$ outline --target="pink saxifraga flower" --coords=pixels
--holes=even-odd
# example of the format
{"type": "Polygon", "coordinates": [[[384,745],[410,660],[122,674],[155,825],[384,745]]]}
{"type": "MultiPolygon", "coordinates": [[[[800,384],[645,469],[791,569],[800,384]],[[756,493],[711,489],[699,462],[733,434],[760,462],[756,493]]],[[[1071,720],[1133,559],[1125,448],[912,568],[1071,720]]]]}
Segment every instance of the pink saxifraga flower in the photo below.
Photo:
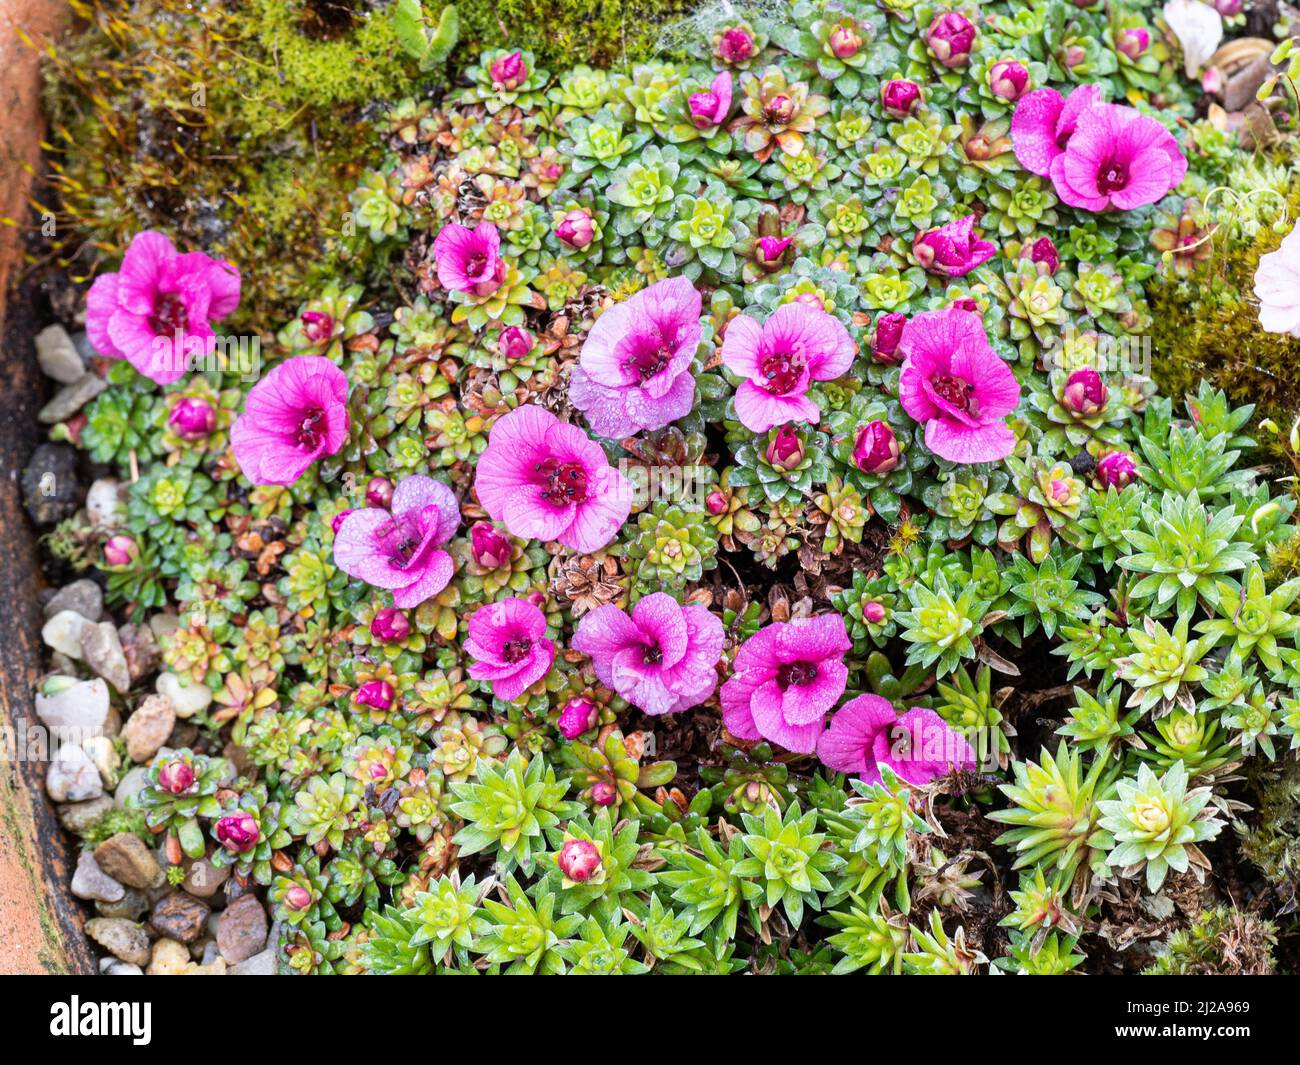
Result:
{"type": "Polygon", "coordinates": [[[502,90],[509,91],[516,89],[526,81],[529,76],[529,70],[521,52],[517,50],[500,56],[490,64],[488,72],[494,86],[502,90]]]}
{"type": "Polygon", "coordinates": [[[254,849],[260,837],[260,829],[254,817],[247,810],[238,812],[222,817],[215,823],[214,833],[219,842],[230,852],[238,854],[246,853],[254,849]]]}
{"type": "Polygon", "coordinates": [[[453,575],[454,562],[442,546],[450,540],[460,523],[460,508],[450,487],[425,475],[408,475],[394,489],[390,508],[369,507],[352,510],[340,526],[334,540],[334,559],[340,570],[375,587],[392,590],[394,604],[401,609],[413,608],[443,591],[453,575]]]}
{"type": "Polygon", "coordinates": [[[1261,256],[1255,277],[1254,294],[1260,302],[1259,324],[1265,332],[1290,335],[1300,339],[1300,224],[1296,224],[1283,240],[1278,249],[1261,256]]]}
{"type": "Polygon", "coordinates": [[[594,433],[608,439],[619,439],[646,430],[657,430],[691,413],[696,384],[690,368],[701,338],[701,297],[689,279],[675,276],[658,282],[607,309],[596,321],[582,346],[579,365],[570,377],[569,400],[583,412],[594,433]]]}
{"type": "Polygon", "coordinates": [[[1097,104],[1082,114],[1064,152],[1052,161],[1050,175],[1061,199],[1072,206],[1098,213],[1109,208],[1129,210],[1158,202],[1182,181],[1188,166],[1175,138],[1158,120],[1127,107],[1111,104],[1097,104]]]}
{"type": "Polygon", "coordinates": [[[181,439],[192,442],[203,439],[211,434],[216,424],[216,413],[209,401],[196,397],[182,397],[168,414],[168,425],[181,439]]]}
{"type": "Polygon", "coordinates": [[[734,399],[737,417],[750,431],[763,432],[790,421],[818,422],[820,409],[805,395],[812,381],[832,380],[846,373],[854,360],[854,344],[843,324],[820,308],[792,301],[779,307],[761,324],[744,313],[732,319],[727,327],[721,352],[724,365],[743,378],[734,399]]]}
{"type": "Polygon", "coordinates": [[[1015,409],[1020,399],[1020,387],[1008,365],[991,349],[980,318],[953,307],[940,311],[920,313],[909,320],[899,347],[905,358],[899,381],[899,398],[907,414],[925,426],[925,445],[938,456],[962,464],[999,461],[1012,452],[1016,438],[1003,419],[1015,409]]]}
{"type": "Polygon", "coordinates": [[[614,605],[605,605],[584,615],[572,640],[573,648],[590,655],[599,681],[650,715],[680,712],[706,701],[713,692],[717,682],[716,667],[725,638],[721,621],[701,605],[680,606],[671,595],[659,592],[642,597],[629,614],[614,605]]]}
{"type": "Polygon", "coordinates": [[[975,216],[972,214],[917,235],[913,242],[913,253],[922,268],[932,273],[948,277],[961,277],[993,257],[997,251],[996,245],[984,239],[974,231],[975,216]]]}
{"type": "Polygon", "coordinates": [[[976,39],[976,29],[965,16],[957,12],[945,12],[935,17],[925,35],[926,45],[933,56],[946,68],[952,69],[963,65],[968,61],[976,39]]]}
{"type": "Polygon", "coordinates": [[[557,726],[562,735],[572,740],[595,727],[599,720],[599,709],[590,699],[583,697],[575,697],[566,703],[557,720],[557,726]]]}
{"type": "Polygon", "coordinates": [[[896,356],[898,346],[908,316],[900,312],[890,312],[882,315],[877,319],[871,340],[872,357],[877,361],[886,364],[891,364],[897,361],[896,356]]]}
{"type": "Polygon", "coordinates": [[[406,639],[411,629],[410,622],[402,611],[395,607],[382,607],[372,618],[369,628],[372,637],[381,643],[397,643],[406,639]]]}
{"type": "Polygon", "coordinates": [[[717,56],[728,64],[737,65],[747,62],[755,53],[755,41],[748,29],[743,26],[732,26],[725,29],[717,36],[715,50],[717,56]]]}
{"type": "Polygon", "coordinates": [[[1122,490],[1139,478],[1136,463],[1131,453],[1123,450],[1115,450],[1107,453],[1098,460],[1095,472],[1096,479],[1103,489],[1113,487],[1117,490],[1122,490]]]}
{"type": "Polygon", "coordinates": [[[155,231],[144,231],[133,237],[118,271],[98,276],[86,296],[86,333],[95,350],[106,358],[127,360],[137,371],[160,385],[179,380],[197,359],[210,353],[216,337],[210,325],[233,312],[240,302],[240,272],[232,265],[199,252],[180,254],[165,235],[155,231]]]}
{"type": "Polygon", "coordinates": [[[545,637],[546,620],[540,609],[526,599],[509,598],[480,607],[469,619],[464,651],[474,659],[468,670],[472,678],[490,682],[495,697],[506,702],[513,702],[526,690],[549,672],[555,656],[554,644],[545,637]]]}
{"type": "Polygon", "coordinates": [[[494,223],[483,221],[472,229],[454,222],[443,226],[434,241],[434,253],[439,283],[448,291],[466,293],[479,297],[490,296],[499,289],[507,274],[507,267],[500,254],[500,235],[494,223]]]}
{"type": "Polygon", "coordinates": [[[817,753],[820,760],[831,769],[856,775],[869,784],[881,782],[880,764],[886,765],[908,784],[922,785],[955,769],[975,768],[975,755],[968,742],[931,709],[916,707],[899,716],[890,701],[873,694],[865,694],[849,701],[832,717],[830,725],[818,742],[817,753]]]}
{"type": "Polygon", "coordinates": [[[600,873],[603,863],[599,848],[589,840],[577,838],[570,838],[565,841],[556,857],[557,864],[565,880],[575,884],[585,883],[593,880],[600,873]]]}
{"type": "Polygon", "coordinates": [[[884,421],[876,420],[867,423],[860,428],[856,437],[853,452],[854,463],[866,474],[881,475],[886,474],[897,468],[901,454],[901,448],[891,427],[884,421]]]}
{"type": "Polygon", "coordinates": [[[995,97],[1011,102],[1018,100],[1027,91],[1030,75],[1028,68],[1019,60],[1009,59],[993,63],[987,74],[987,83],[990,91],[995,97]]]}
{"type": "Polygon", "coordinates": [[[488,446],[479,457],[474,485],[480,502],[492,519],[503,523],[514,536],[545,541],[554,540],[584,554],[601,549],[615,537],[630,512],[634,491],[622,473],[610,466],[603,450],[578,427],[560,422],[556,416],[535,405],[524,405],[498,419],[490,432],[488,446]]]}
{"type": "Polygon", "coordinates": [[[231,428],[231,440],[237,462],[245,478],[255,485],[292,485],[318,458],[336,453],[346,440],[350,425],[347,407],[348,383],[344,372],[326,357],[305,355],[292,357],[275,367],[249,391],[243,412],[231,428]]]}
{"type": "Polygon", "coordinates": [[[1094,83],[1075,88],[1067,99],[1053,88],[1037,89],[1020,98],[1012,118],[1011,133],[1016,159],[1030,172],[1042,177],[1050,176],[1052,164],[1064,151],[1075,130],[1080,115],[1102,101],[1102,88],[1094,83]]]}
{"type": "Polygon", "coordinates": [[[709,89],[691,94],[688,98],[688,108],[693,126],[702,131],[719,126],[725,121],[731,106],[733,97],[733,84],[732,75],[726,71],[722,71],[715,77],[709,89]]]}
{"type": "Polygon", "coordinates": [[[916,82],[903,79],[894,79],[887,82],[882,88],[882,106],[889,115],[896,118],[906,118],[918,111],[924,102],[922,90],[916,82]]]}
{"type": "Polygon", "coordinates": [[[825,727],[824,717],[844,691],[849,673],[842,658],[852,648],[841,615],[832,613],[812,618],[768,624],[742,645],[735,657],[732,677],[724,683],[720,692],[725,728],[735,736],[749,740],[766,739],[796,753],[812,753],[825,727]]]}
{"type": "Polygon", "coordinates": [[[1098,372],[1090,368],[1082,368],[1071,373],[1062,388],[1061,403],[1066,410],[1084,417],[1091,417],[1097,414],[1105,407],[1108,397],[1108,391],[1098,372]]]}

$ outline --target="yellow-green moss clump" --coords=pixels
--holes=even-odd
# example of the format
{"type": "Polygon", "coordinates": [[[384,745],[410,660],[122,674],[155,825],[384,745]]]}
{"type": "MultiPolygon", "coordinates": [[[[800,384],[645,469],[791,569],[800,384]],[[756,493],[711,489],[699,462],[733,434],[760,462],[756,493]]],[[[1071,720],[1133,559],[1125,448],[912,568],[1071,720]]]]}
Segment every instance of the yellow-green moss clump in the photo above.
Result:
{"type": "Polygon", "coordinates": [[[469,48],[507,47],[531,50],[542,66],[553,69],[586,62],[616,68],[653,54],[658,47],[663,26],[695,9],[699,0],[464,0],[456,5],[460,14],[461,39],[469,48]]]}
{"type": "Polygon", "coordinates": [[[348,201],[375,130],[370,120],[385,101],[399,100],[413,91],[420,73],[396,43],[389,9],[340,0],[132,0],[73,0],[82,27],[48,50],[46,107],[51,119],[54,179],[61,203],[51,205],[57,221],[55,247],[85,272],[95,265],[86,244],[113,256],[142,228],[162,229],[182,244],[235,260],[246,275],[241,320],[265,325],[300,300],[302,292],[334,265],[348,201]]]}
{"type": "Polygon", "coordinates": [[[1215,208],[1220,227],[1209,254],[1184,278],[1170,277],[1151,284],[1149,294],[1152,317],[1153,374],[1165,394],[1195,393],[1202,378],[1223,390],[1234,403],[1256,402],[1261,412],[1287,426],[1300,410],[1300,339],[1262,331],[1258,322],[1258,305],[1253,296],[1254,278],[1261,256],[1276,249],[1284,236],[1273,230],[1271,223],[1283,217],[1281,197],[1258,192],[1270,188],[1286,197],[1290,222],[1300,218],[1300,185],[1295,185],[1296,160],[1262,161],[1249,159],[1231,171],[1223,184],[1240,195],[1223,199],[1215,208]]]}

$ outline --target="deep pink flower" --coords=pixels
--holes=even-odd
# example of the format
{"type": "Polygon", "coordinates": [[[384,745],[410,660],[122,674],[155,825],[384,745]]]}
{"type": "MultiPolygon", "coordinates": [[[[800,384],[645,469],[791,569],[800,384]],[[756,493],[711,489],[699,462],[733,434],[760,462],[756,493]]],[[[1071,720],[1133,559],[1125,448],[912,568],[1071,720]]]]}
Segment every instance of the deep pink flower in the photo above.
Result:
{"type": "Polygon", "coordinates": [[[956,12],[945,12],[934,19],[926,33],[926,43],[931,53],[945,68],[953,68],[963,65],[968,61],[975,42],[976,29],[966,17],[956,12]]]}
{"type": "Polygon", "coordinates": [[[328,340],[332,337],[335,321],[329,313],[307,310],[300,315],[303,337],[312,343],[318,344],[328,340]]]}
{"type": "Polygon", "coordinates": [[[897,361],[895,357],[900,339],[908,317],[900,312],[890,312],[880,316],[877,320],[871,342],[872,354],[877,361],[888,364],[897,361]]]}
{"type": "Polygon", "coordinates": [[[409,475],[393,491],[391,509],[369,507],[353,510],[341,525],[334,542],[334,561],[344,572],[375,587],[392,590],[395,606],[409,610],[443,591],[455,571],[451,556],[440,548],[449,541],[460,524],[460,510],[455,495],[447,485],[423,475],[409,475]]]}
{"type": "Polygon", "coordinates": [[[545,637],[546,621],[541,610],[526,599],[508,598],[480,607],[469,619],[464,651],[474,659],[468,670],[473,679],[490,681],[495,698],[511,702],[548,673],[554,660],[555,650],[553,643],[545,637]]]}
{"type": "Polygon", "coordinates": [[[1096,212],[1111,208],[1129,210],[1159,201],[1182,181],[1188,166],[1174,136],[1157,120],[1134,109],[1111,104],[1099,104],[1082,113],[1065,152],[1052,161],[1050,174],[1060,198],[1072,206],[1096,212]]]}
{"type": "Polygon", "coordinates": [[[560,713],[557,723],[558,730],[568,739],[575,739],[596,726],[599,719],[599,710],[591,700],[584,697],[575,697],[567,702],[560,713]]]}
{"type": "Polygon", "coordinates": [[[594,239],[595,231],[591,214],[584,208],[573,208],[565,213],[555,227],[555,234],[560,241],[569,247],[580,250],[589,246],[594,239]]]}
{"type": "Polygon", "coordinates": [[[736,65],[746,62],[755,52],[755,42],[748,30],[741,26],[734,26],[724,29],[717,39],[716,54],[725,62],[736,65]]]}
{"type": "Polygon", "coordinates": [[[574,883],[585,883],[601,871],[602,861],[600,852],[596,845],[588,840],[574,837],[564,842],[557,856],[557,864],[565,879],[574,883]]]}
{"type": "Polygon", "coordinates": [[[240,274],[233,265],[198,252],[179,254],[167,237],[157,231],[143,231],[132,239],[118,272],[101,274],[93,283],[86,297],[86,333],[96,352],[109,359],[127,359],[136,370],[161,385],[179,380],[198,358],[211,352],[215,336],[210,324],[235,311],[240,301],[240,274]]]}
{"type": "Polygon", "coordinates": [[[202,398],[194,397],[183,397],[172,409],[168,418],[168,424],[178,436],[187,441],[195,441],[205,438],[211,434],[216,425],[216,414],[211,404],[202,398]]]}
{"type": "Polygon", "coordinates": [[[1071,373],[1063,386],[1061,400],[1062,404],[1067,410],[1085,417],[1090,417],[1100,412],[1107,402],[1108,391],[1098,372],[1090,368],[1082,368],[1071,373]]]}
{"type": "Polygon", "coordinates": [[[1121,450],[1106,453],[1098,460],[1095,473],[1098,481],[1103,488],[1111,487],[1122,490],[1138,478],[1137,466],[1131,453],[1121,450]]]}
{"type": "Polygon", "coordinates": [[[812,754],[825,727],[824,718],[846,688],[848,672],[842,658],[851,647],[841,615],[832,613],[812,618],[768,624],[743,644],[735,656],[732,677],[725,682],[720,692],[724,724],[733,735],[748,740],[766,739],[792,751],[812,754]]]}
{"type": "Polygon", "coordinates": [[[957,309],[920,313],[909,320],[899,347],[905,358],[899,381],[899,398],[907,414],[925,426],[925,444],[935,454],[956,463],[994,462],[1005,458],[1014,449],[1015,436],[1003,419],[1017,407],[1021,389],[1012,372],[990,347],[980,318],[957,309]]]}
{"type": "Polygon", "coordinates": [[[689,279],[675,276],[658,282],[609,308],[597,319],[584,342],[578,367],[571,374],[568,396],[575,407],[583,412],[594,433],[614,440],[646,430],[656,430],[690,414],[696,386],[690,368],[701,338],[701,296],[689,279]]]}
{"type": "Polygon", "coordinates": [[[405,614],[396,607],[382,607],[373,617],[369,627],[371,636],[382,643],[395,643],[404,640],[410,633],[411,625],[405,614]]]}
{"type": "Polygon", "coordinates": [[[216,837],[229,851],[239,854],[246,853],[255,847],[260,837],[260,830],[254,817],[246,811],[239,811],[221,818],[216,822],[214,830],[216,837]]]}
{"type": "Polygon", "coordinates": [[[1007,101],[1017,101],[1027,89],[1030,75],[1024,64],[1016,60],[1003,60],[993,64],[987,75],[988,87],[994,96],[1007,101]]]}
{"type": "Polygon", "coordinates": [[[653,715],[683,711],[706,701],[713,692],[717,681],[716,666],[723,648],[724,632],[721,621],[701,605],[680,606],[672,596],[661,592],[642,597],[629,614],[614,605],[601,606],[582,617],[572,641],[573,648],[590,655],[599,681],[647,713],[653,715]]]}
{"type": "Polygon", "coordinates": [[[812,381],[833,380],[848,371],[854,358],[854,344],[843,324],[823,309],[792,301],[777,308],[763,324],[745,314],[733,318],[727,327],[722,347],[722,362],[735,373],[745,378],[735,393],[736,416],[750,431],[763,432],[777,425],[792,421],[818,422],[821,412],[805,394],[812,381]]]}
{"type": "Polygon", "coordinates": [[[878,601],[872,600],[862,605],[862,613],[865,620],[871,624],[879,624],[885,621],[888,615],[888,611],[884,605],[878,601]]]}
{"type": "Polygon", "coordinates": [[[853,454],[855,464],[864,472],[871,474],[886,474],[896,468],[899,462],[901,450],[892,428],[884,421],[876,420],[863,425],[857,434],[853,454]]]}
{"type": "Polygon", "coordinates": [[[483,297],[491,295],[502,285],[508,270],[500,254],[500,237],[496,225],[485,220],[472,229],[456,223],[448,223],[441,228],[434,242],[434,253],[439,283],[450,291],[464,292],[483,297]]]}
{"type": "Polygon", "coordinates": [[[1043,236],[1034,241],[1029,250],[1029,258],[1033,263],[1045,265],[1048,274],[1055,274],[1060,265],[1060,258],[1059,253],[1050,237],[1043,236]]]}
{"type": "Polygon", "coordinates": [[[516,89],[527,80],[529,73],[527,66],[520,51],[514,51],[498,58],[492,62],[489,68],[489,74],[494,85],[508,91],[516,89]]]}
{"type": "Polygon", "coordinates": [[[920,234],[913,240],[913,252],[920,265],[929,272],[948,277],[961,277],[991,258],[998,252],[995,245],[974,232],[975,218],[973,214],[920,234]]]}
{"type": "Polygon", "coordinates": [[[900,717],[887,699],[867,693],[849,701],[832,718],[830,725],[818,742],[817,753],[823,764],[839,772],[855,774],[868,783],[881,782],[880,764],[888,765],[903,781],[915,785],[922,785],[957,768],[974,768],[975,754],[966,740],[931,709],[918,707],[907,711],[900,717]]]}
{"type": "Polygon", "coordinates": [[[347,439],[350,423],[347,407],[348,381],[342,370],[324,356],[293,356],[276,366],[248,392],[244,411],[232,426],[231,437],[235,457],[245,478],[255,485],[292,485],[318,458],[336,453],[347,439]]]}
{"type": "Polygon", "coordinates": [[[486,569],[497,569],[504,565],[511,559],[512,547],[508,538],[487,521],[477,521],[470,528],[471,554],[476,564],[486,569]]]}
{"type": "Polygon", "coordinates": [[[728,511],[729,503],[727,496],[722,492],[716,489],[706,495],[705,505],[710,514],[716,515],[720,515],[728,511]]]}
{"type": "Polygon", "coordinates": [[[523,405],[498,420],[491,430],[488,446],[478,459],[475,487],[479,500],[492,519],[503,523],[514,536],[545,541],[554,540],[577,551],[590,554],[611,542],[630,513],[633,489],[621,472],[610,466],[603,450],[576,426],[560,422],[553,414],[535,405],[523,405]]]}
{"type": "Polygon", "coordinates": [[[1066,146],[1075,130],[1080,115],[1102,101],[1102,87],[1094,84],[1076,87],[1067,99],[1054,89],[1044,88],[1028,93],[1019,100],[1012,118],[1011,131],[1014,152],[1020,164],[1037,176],[1049,176],[1053,161],[1063,154],[1066,146]]]}
{"type": "Polygon", "coordinates": [[[709,90],[691,94],[688,99],[688,107],[692,123],[701,131],[721,125],[725,120],[730,109],[733,97],[732,75],[726,71],[722,71],[714,79],[709,90]]]}
{"type": "Polygon", "coordinates": [[[511,326],[502,330],[498,336],[497,343],[497,350],[500,355],[510,361],[515,361],[529,355],[534,345],[534,337],[528,330],[520,326],[511,326]]]}
{"type": "Polygon", "coordinates": [[[373,680],[364,683],[355,690],[354,700],[357,704],[384,711],[391,709],[395,696],[395,692],[391,684],[384,680],[373,680]]]}
{"type": "Polygon", "coordinates": [[[779,267],[793,241],[793,237],[762,236],[756,241],[757,256],[760,266],[774,269],[779,267]]]}
{"type": "Polygon", "coordinates": [[[159,769],[157,779],[159,789],[169,794],[177,796],[186,794],[195,783],[196,775],[191,765],[180,759],[175,759],[166,763],[159,769]]]}
{"type": "Polygon", "coordinates": [[[892,79],[882,87],[882,106],[892,116],[898,118],[906,118],[919,109],[923,101],[922,91],[919,85],[913,81],[902,79],[892,79]]]}

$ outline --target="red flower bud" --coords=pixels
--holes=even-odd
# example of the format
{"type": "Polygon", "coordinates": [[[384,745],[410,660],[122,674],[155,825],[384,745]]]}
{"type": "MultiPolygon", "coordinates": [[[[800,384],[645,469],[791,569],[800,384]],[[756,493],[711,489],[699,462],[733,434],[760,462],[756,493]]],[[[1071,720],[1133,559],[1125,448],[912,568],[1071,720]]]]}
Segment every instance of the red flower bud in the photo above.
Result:
{"type": "Polygon", "coordinates": [[[907,319],[906,315],[898,312],[890,312],[877,319],[871,345],[873,357],[880,362],[889,364],[897,361],[896,354],[907,319]]]}
{"type": "Polygon", "coordinates": [[[1023,63],[1015,60],[1004,60],[993,64],[988,73],[988,86],[993,95],[1008,101],[1016,101],[1023,95],[1028,85],[1030,73],[1023,63]]]}
{"type": "Polygon", "coordinates": [[[1136,464],[1131,453],[1122,450],[1109,452],[1098,461],[1095,472],[1098,481],[1103,488],[1113,487],[1120,491],[1136,480],[1138,476],[1136,464]]]}
{"type": "Polygon", "coordinates": [[[556,225],[555,232],[558,239],[570,247],[581,250],[592,243],[595,233],[591,215],[585,209],[575,208],[568,211],[556,225]]]}
{"type": "Polygon", "coordinates": [[[922,101],[922,92],[920,86],[910,80],[894,79],[887,82],[882,90],[882,105],[887,112],[894,117],[901,118],[907,117],[920,108],[922,101]]]}
{"type": "Polygon", "coordinates": [[[840,60],[846,60],[852,58],[862,49],[863,39],[852,24],[842,23],[833,27],[828,40],[828,44],[833,55],[840,60]]]}
{"type": "Polygon", "coordinates": [[[516,51],[497,58],[489,67],[489,74],[494,84],[508,91],[517,88],[528,79],[529,71],[520,51],[516,51]]]}
{"type": "Polygon", "coordinates": [[[300,316],[304,338],[314,344],[319,344],[331,338],[334,328],[334,319],[327,313],[309,310],[303,312],[300,316]]]}
{"type": "Polygon", "coordinates": [[[886,608],[880,603],[873,600],[863,605],[862,611],[864,619],[871,624],[881,624],[886,620],[887,614],[886,608]]]}
{"type": "Polygon", "coordinates": [[[1107,389],[1096,370],[1089,368],[1074,371],[1068,378],[1062,391],[1061,402],[1066,409],[1081,416],[1090,417],[1100,412],[1105,406],[1107,399],[1107,389]]]}
{"type": "Polygon", "coordinates": [[[285,891],[283,898],[283,905],[291,911],[300,912],[309,908],[312,901],[312,895],[307,889],[295,883],[285,891]]]}
{"type": "Polygon", "coordinates": [[[595,783],[592,788],[592,799],[598,805],[604,807],[615,805],[619,799],[618,792],[614,785],[608,781],[600,780],[595,783]]]}
{"type": "Polygon", "coordinates": [[[728,508],[728,500],[725,494],[718,490],[714,490],[707,495],[705,502],[706,509],[713,515],[720,515],[726,512],[728,508]]]}
{"type": "Polygon", "coordinates": [[[946,68],[953,68],[966,64],[974,45],[976,34],[975,28],[965,16],[955,12],[948,12],[936,17],[926,33],[926,43],[932,55],[946,68]]]}
{"type": "Polygon", "coordinates": [[[749,31],[740,25],[724,29],[717,40],[716,53],[723,61],[732,64],[745,63],[755,52],[755,42],[749,31]]]}
{"type": "Polygon", "coordinates": [[[530,353],[534,344],[534,337],[528,330],[520,326],[511,326],[502,330],[497,341],[498,353],[508,360],[513,361],[523,358],[530,353]]]}

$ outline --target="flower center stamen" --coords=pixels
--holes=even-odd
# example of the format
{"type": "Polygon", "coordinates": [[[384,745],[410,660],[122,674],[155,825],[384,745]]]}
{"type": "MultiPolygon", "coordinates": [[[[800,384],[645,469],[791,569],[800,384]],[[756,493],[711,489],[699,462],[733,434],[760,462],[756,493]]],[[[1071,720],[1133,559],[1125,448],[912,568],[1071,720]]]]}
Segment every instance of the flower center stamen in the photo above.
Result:
{"type": "Polygon", "coordinates": [[[804,365],[804,359],[801,351],[790,352],[772,352],[762,359],[760,365],[764,386],[769,393],[775,395],[785,395],[795,388],[800,379],[804,365]]]}
{"type": "Polygon", "coordinates": [[[561,463],[553,457],[535,465],[534,470],[545,478],[546,485],[541,494],[542,499],[555,506],[579,505],[587,499],[587,475],[583,466],[577,462],[561,463]]]}
{"type": "Polygon", "coordinates": [[[306,449],[313,450],[320,445],[323,434],[323,430],[320,423],[324,420],[324,410],[318,407],[311,407],[305,411],[296,436],[297,443],[306,449]]]}
{"type": "Polygon", "coordinates": [[[531,638],[522,637],[516,640],[507,641],[503,646],[502,657],[508,663],[517,663],[527,657],[531,649],[531,638]]]}
{"type": "Polygon", "coordinates": [[[818,675],[818,669],[815,663],[803,661],[799,661],[782,665],[777,672],[777,680],[780,686],[784,689],[794,686],[804,686],[811,683],[818,675]]]}
{"type": "Polygon", "coordinates": [[[165,336],[173,335],[179,330],[184,332],[187,322],[187,311],[180,297],[174,293],[162,293],[156,300],[153,313],[149,320],[150,324],[156,335],[165,336]]]}
{"type": "Polygon", "coordinates": [[[1124,164],[1117,162],[1112,162],[1102,169],[1097,180],[1098,189],[1103,195],[1126,188],[1129,178],[1128,169],[1124,164]]]}
{"type": "Polygon", "coordinates": [[[963,379],[948,375],[941,375],[932,379],[931,383],[936,393],[955,408],[964,411],[970,411],[973,390],[971,385],[963,379]]]}

